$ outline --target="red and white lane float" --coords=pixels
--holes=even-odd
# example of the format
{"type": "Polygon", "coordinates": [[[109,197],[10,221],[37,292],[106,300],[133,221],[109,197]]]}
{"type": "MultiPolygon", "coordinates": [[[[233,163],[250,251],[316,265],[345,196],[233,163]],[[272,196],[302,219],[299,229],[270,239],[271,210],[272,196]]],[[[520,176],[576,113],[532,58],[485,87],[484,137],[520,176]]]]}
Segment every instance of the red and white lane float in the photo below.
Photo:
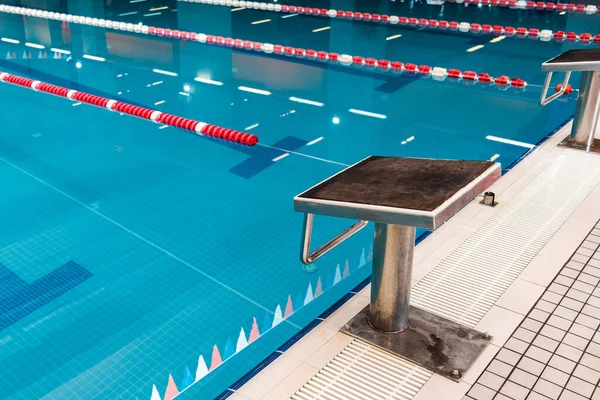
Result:
{"type": "MultiPolygon", "coordinates": [[[[514,36],[518,38],[539,39],[543,41],[549,41],[552,37],[552,30],[549,35],[540,35],[540,31],[536,29],[506,27],[483,24],[453,21],[419,19],[402,16],[373,14],[340,10],[284,5],[273,3],[257,2],[238,0],[178,0],[183,1],[232,7],[239,7],[285,13],[303,14],[333,18],[338,18],[378,23],[436,29],[446,29],[457,30],[464,33],[487,34],[514,36]]],[[[519,0],[450,0],[457,3],[495,5],[506,7],[529,9],[547,9],[554,7],[554,3],[547,3],[519,0]]],[[[578,5],[557,3],[555,9],[562,11],[575,12],[584,12],[588,14],[595,14],[599,12],[598,7],[593,5],[578,5]]],[[[577,35],[576,41],[582,35],[593,35],[588,33],[577,35]]]]}
{"type": "Polygon", "coordinates": [[[157,123],[167,125],[194,133],[201,136],[207,136],[227,141],[249,146],[255,146],[258,142],[258,136],[201,122],[126,103],[97,96],[42,82],[10,74],[4,72],[0,72],[0,82],[3,82],[23,87],[80,102],[92,105],[112,111],[130,115],[157,123]]]}
{"type": "Polygon", "coordinates": [[[463,3],[467,5],[471,4],[514,8],[515,9],[544,11],[555,11],[560,12],[565,11],[571,13],[575,12],[578,13],[595,14],[599,12],[597,5],[575,4],[569,4],[554,2],[539,2],[520,0],[458,0],[446,0],[449,2],[454,2],[459,4],[463,3]]]}
{"type": "MultiPolygon", "coordinates": [[[[270,3],[239,0],[178,0],[183,1],[234,7],[241,7],[253,9],[289,13],[295,13],[302,14],[343,18],[381,22],[398,23],[397,19],[402,17],[383,15],[331,9],[323,9],[290,5],[283,5],[275,3],[270,3]]],[[[448,0],[446,2],[469,5],[472,4],[492,6],[507,7],[518,9],[541,10],[563,12],[561,11],[591,14],[599,13],[597,5],[571,4],[548,2],[537,2],[520,0],[448,0]]]]}
{"type": "MultiPolygon", "coordinates": [[[[143,25],[136,25],[106,20],[98,20],[87,17],[53,13],[45,11],[12,6],[0,5],[0,12],[5,12],[43,18],[54,19],[80,24],[96,26],[139,33],[173,38],[177,36],[179,40],[191,40],[213,46],[225,46],[234,47],[240,50],[260,52],[282,56],[300,58],[317,62],[326,62],[352,68],[372,67],[380,71],[389,71],[393,73],[406,73],[423,76],[429,76],[438,81],[448,78],[492,84],[501,88],[508,86],[519,88],[525,88],[528,83],[518,78],[511,79],[505,75],[494,79],[487,73],[475,73],[476,77],[472,78],[470,73],[465,76],[460,70],[405,63],[398,61],[378,60],[361,56],[298,48],[276,44],[254,42],[247,40],[220,37],[199,33],[176,31],[168,29],[143,25]]],[[[462,29],[457,22],[453,29],[470,30],[470,24],[462,25],[462,29]]],[[[448,24],[451,29],[453,24],[448,24]]]]}

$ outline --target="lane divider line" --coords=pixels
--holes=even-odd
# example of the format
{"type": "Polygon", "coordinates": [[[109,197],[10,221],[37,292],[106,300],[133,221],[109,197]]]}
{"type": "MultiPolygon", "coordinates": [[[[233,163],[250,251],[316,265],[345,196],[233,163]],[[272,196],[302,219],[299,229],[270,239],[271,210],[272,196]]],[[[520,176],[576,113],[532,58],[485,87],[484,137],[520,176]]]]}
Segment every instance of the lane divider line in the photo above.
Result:
{"type": "Polygon", "coordinates": [[[478,82],[493,85],[501,89],[510,86],[516,88],[524,88],[528,85],[524,80],[503,75],[494,78],[487,73],[482,73],[422,65],[357,56],[285,46],[277,44],[264,43],[226,37],[154,27],[145,25],[120,22],[68,14],[64,14],[14,6],[0,5],[0,12],[4,12],[48,19],[52,19],[74,23],[152,35],[183,40],[189,40],[211,45],[233,47],[240,50],[260,52],[271,55],[293,57],[320,62],[326,62],[347,67],[365,67],[370,69],[395,73],[403,73],[414,76],[429,76],[438,81],[448,78],[472,82],[478,82]]]}
{"type": "Polygon", "coordinates": [[[180,117],[159,111],[145,108],[118,101],[105,98],[26,78],[4,72],[0,72],[0,82],[2,82],[69,99],[80,103],[84,103],[109,110],[151,121],[156,123],[178,128],[187,131],[192,132],[200,136],[207,136],[227,141],[249,146],[255,146],[258,142],[258,136],[209,124],[205,122],[201,122],[186,118],[180,117]]]}
{"type": "MultiPolygon", "coordinates": [[[[542,29],[494,25],[420,18],[411,18],[403,16],[374,14],[330,9],[326,9],[239,0],[178,0],[181,1],[231,7],[241,6],[250,9],[254,9],[285,13],[310,15],[387,24],[423,28],[457,31],[465,33],[503,35],[525,39],[525,38],[544,41],[557,40],[579,41],[583,44],[589,44],[593,41],[600,44],[600,34],[581,33],[557,31],[542,29]]],[[[551,3],[547,3],[519,0],[447,0],[455,3],[495,5],[516,8],[546,9],[546,7],[553,7],[570,12],[578,12],[590,14],[598,13],[599,9],[594,5],[551,3]]]]}
{"type": "Polygon", "coordinates": [[[503,138],[490,135],[489,135],[485,137],[487,138],[485,139],[498,142],[517,146],[526,148],[531,149],[535,148],[535,145],[528,143],[523,142],[510,139],[503,138]]]}

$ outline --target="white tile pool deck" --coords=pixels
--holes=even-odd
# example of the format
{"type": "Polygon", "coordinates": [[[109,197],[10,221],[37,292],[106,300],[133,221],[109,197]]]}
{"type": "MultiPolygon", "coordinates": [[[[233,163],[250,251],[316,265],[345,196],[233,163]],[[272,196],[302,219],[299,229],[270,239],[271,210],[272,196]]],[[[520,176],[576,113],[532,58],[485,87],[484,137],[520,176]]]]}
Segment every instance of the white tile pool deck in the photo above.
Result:
{"type": "MultiPolygon", "coordinates": [[[[552,330],[558,306],[546,312],[538,309],[555,303],[537,300],[541,297],[555,299],[555,278],[565,280],[570,271],[562,269],[576,251],[590,260],[594,251],[585,244],[595,242],[586,239],[600,219],[600,156],[562,148],[555,147],[571,130],[568,124],[499,180],[490,190],[495,192],[500,205],[495,208],[484,206],[474,201],[415,248],[412,303],[489,333],[494,338],[473,366],[458,383],[433,374],[415,387],[408,377],[393,388],[380,387],[365,394],[353,393],[352,398],[382,398],[427,400],[544,399],[600,399],[600,391],[593,389],[600,379],[600,365],[595,369],[585,364],[594,361],[588,351],[576,359],[581,347],[598,346],[591,337],[584,344],[578,335],[570,335],[552,343],[541,344],[542,340],[552,339],[542,333],[532,338],[534,345],[515,338],[524,327],[537,319],[543,321],[535,328],[552,330]],[[531,240],[516,250],[517,254],[508,261],[505,254],[513,255],[510,249],[489,259],[497,262],[496,267],[510,264],[501,275],[496,272],[494,284],[485,283],[485,293],[491,293],[478,304],[479,314],[461,308],[460,301],[473,301],[450,292],[448,296],[456,296],[458,311],[437,309],[436,296],[445,299],[445,294],[430,294],[447,278],[467,276],[462,268],[468,257],[482,258],[472,250],[463,256],[464,248],[476,249],[487,246],[486,252],[495,252],[489,241],[496,240],[499,247],[510,246],[510,236],[494,230],[503,224],[516,225],[510,232],[516,232],[521,221],[529,227],[531,240]],[[557,347],[550,355],[538,377],[526,368],[517,368],[510,365],[530,358],[520,354],[524,352],[534,360],[549,355],[536,353],[544,346],[557,347]],[[542,213],[556,210],[557,215],[546,219],[542,213]],[[451,264],[457,253],[461,256],[455,267],[451,264]],[[572,372],[560,372],[568,368],[566,364],[573,364],[572,372]],[[557,368],[546,367],[546,363],[555,363],[557,368]],[[527,209],[527,214],[519,216],[518,211],[527,209]],[[527,224],[530,214],[533,224],[527,224]]],[[[343,399],[338,395],[319,397],[295,394],[314,376],[355,339],[339,332],[339,328],[369,303],[370,284],[331,315],[230,397],[235,400],[282,400],[292,397],[300,399],[316,398],[343,399]]],[[[592,307],[595,297],[588,296],[572,306],[592,307]]],[[[567,295],[557,301],[572,302],[571,296],[567,295]]],[[[587,330],[594,335],[598,328],[596,324],[587,330]]],[[[576,280],[568,284],[584,285],[576,280]]],[[[588,318],[585,313],[580,322],[588,318]]]]}

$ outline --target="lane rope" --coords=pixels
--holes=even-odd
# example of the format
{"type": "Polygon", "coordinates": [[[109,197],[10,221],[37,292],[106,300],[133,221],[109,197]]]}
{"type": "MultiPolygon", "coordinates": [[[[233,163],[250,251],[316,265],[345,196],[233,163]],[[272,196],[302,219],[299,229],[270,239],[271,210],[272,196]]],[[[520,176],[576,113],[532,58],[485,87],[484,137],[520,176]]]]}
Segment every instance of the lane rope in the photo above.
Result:
{"type": "Polygon", "coordinates": [[[209,124],[205,122],[201,122],[186,118],[180,117],[159,111],[145,108],[118,101],[105,98],[66,88],[11,74],[4,72],[0,72],[0,81],[14,85],[23,87],[79,102],[84,103],[112,111],[121,113],[195,133],[200,136],[207,136],[227,141],[249,146],[255,146],[258,142],[258,136],[209,124]]]}
{"type": "Polygon", "coordinates": [[[121,22],[20,7],[0,5],[0,12],[4,12],[80,24],[170,38],[195,41],[209,45],[228,47],[251,52],[260,52],[270,55],[293,57],[318,62],[328,63],[348,67],[363,67],[384,72],[403,73],[412,76],[428,76],[437,81],[442,81],[446,79],[462,80],[468,82],[478,82],[493,85],[501,89],[510,86],[516,88],[523,88],[527,87],[527,82],[519,78],[512,78],[507,75],[502,75],[494,77],[485,72],[478,73],[473,71],[430,66],[352,55],[298,48],[276,44],[265,43],[219,36],[154,27],[146,25],[121,22]]]}
{"type": "Polygon", "coordinates": [[[454,2],[458,4],[464,3],[466,5],[473,4],[477,4],[511,8],[524,10],[553,11],[560,12],[565,11],[571,13],[575,12],[580,13],[593,14],[600,13],[598,6],[594,5],[564,3],[544,2],[538,1],[538,2],[522,0],[446,0],[447,2],[452,3],[454,2]]]}
{"type": "MultiPolygon", "coordinates": [[[[183,1],[195,2],[228,6],[249,8],[281,12],[289,12],[303,14],[319,15],[333,17],[342,17],[356,19],[374,20],[377,22],[387,22],[392,16],[331,9],[324,9],[259,2],[239,0],[178,0],[183,1]]],[[[466,6],[470,4],[477,4],[502,7],[507,7],[513,9],[541,10],[574,13],[572,12],[591,14],[600,13],[600,9],[595,5],[558,3],[548,2],[538,2],[522,0],[445,0],[449,3],[465,4],[466,6]]]]}
{"type": "MultiPolygon", "coordinates": [[[[547,29],[528,28],[441,20],[389,15],[383,15],[331,9],[324,9],[259,2],[228,0],[178,0],[187,2],[207,4],[231,7],[237,7],[293,14],[301,14],[370,22],[376,23],[443,30],[458,31],[465,33],[502,35],[512,37],[533,39],[547,42],[553,39],[560,41],[566,40],[573,41],[579,41],[583,44],[589,44],[593,42],[600,43],[600,34],[581,33],[557,31],[557,32],[547,29]]],[[[493,1],[499,5],[500,2],[507,3],[503,6],[515,7],[522,3],[528,8],[530,4],[537,9],[536,3],[532,1],[527,2],[523,0],[464,0],[465,3],[488,4],[493,1]]],[[[558,5],[566,6],[572,12],[585,12],[593,15],[599,11],[596,6],[565,4],[558,3],[558,5]]],[[[456,3],[464,2],[460,0],[456,3]]],[[[556,3],[546,3],[554,5],[556,3]]]]}

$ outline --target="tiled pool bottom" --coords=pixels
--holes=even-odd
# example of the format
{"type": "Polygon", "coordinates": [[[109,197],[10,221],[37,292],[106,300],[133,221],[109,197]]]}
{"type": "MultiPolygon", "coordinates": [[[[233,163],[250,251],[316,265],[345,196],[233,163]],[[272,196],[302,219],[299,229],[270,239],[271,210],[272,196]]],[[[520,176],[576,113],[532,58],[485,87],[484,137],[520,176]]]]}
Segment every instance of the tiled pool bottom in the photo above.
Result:
{"type": "MultiPolygon", "coordinates": [[[[155,290],[155,298],[136,302],[138,309],[133,311],[128,298],[135,295],[136,288],[119,285],[119,294],[112,293],[106,275],[110,251],[104,258],[97,258],[96,262],[107,261],[100,272],[90,260],[99,254],[90,254],[87,258],[77,257],[78,261],[90,268],[91,272],[72,261],[35,279],[33,272],[18,271],[26,280],[6,268],[2,268],[1,283],[12,288],[1,295],[2,315],[0,322],[10,326],[50,301],[55,300],[56,312],[17,329],[7,329],[8,335],[3,338],[3,362],[11,363],[12,369],[3,376],[5,390],[13,390],[37,377],[41,382],[13,394],[10,398],[41,398],[52,384],[59,388],[49,394],[47,398],[97,398],[99,392],[112,393],[111,398],[155,398],[170,399],[183,392],[201,378],[195,385],[202,393],[201,398],[218,390],[223,380],[232,382],[232,371],[247,371],[272,351],[273,344],[281,343],[298,331],[298,327],[317,310],[349,290],[368,273],[367,265],[369,258],[369,249],[357,248],[348,253],[356,256],[343,260],[330,271],[322,265],[320,270],[307,276],[307,285],[304,291],[287,295],[287,302],[275,307],[272,314],[256,309],[256,316],[234,333],[215,326],[213,332],[222,332],[223,341],[211,346],[203,346],[192,340],[193,321],[203,321],[203,311],[197,307],[184,309],[183,315],[170,315],[171,308],[182,307],[172,299],[207,296],[202,288],[162,287],[178,275],[192,282],[197,280],[193,272],[186,269],[177,271],[165,257],[156,260],[168,269],[159,277],[148,271],[128,271],[138,277],[132,280],[141,288],[155,290]],[[28,368],[36,360],[43,359],[47,351],[80,354],[73,369],[82,368],[92,360],[99,359],[85,373],[74,376],[58,367],[53,373],[40,377],[40,372],[28,368]],[[113,333],[124,340],[130,341],[130,345],[101,362],[103,351],[99,345],[94,345],[91,351],[84,347],[99,334],[108,336],[113,333]],[[156,366],[162,367],[171,361],[156,359],[154,347],[165,347],[187,355],[189,363],[168,366],[171,375],[153,371],[156,366]],[[55,329],[62,340],[47,342],[42,346],[30,339],[42,328],[46,330],[55,329]],[[80,316],[73,319],[69,327],[56,325],[56,318],[68,309],[71,316],[81,310],[80,316]],[[122,383],[116,385],[110,375],[116,373],[122,378],[132,379],[131,392],[126,392],[122,383]],[[99,299],[100,295],[119,300],[121,311],[103,296],[99,307],[85,308],[99,299]],[[147,308],[157,308],[140,321],[128,321],[134,312],[143,314],[147,308]],[[152,386],[145,397],[136,388],[140,379],[152,386]],[[95,290],[83,285],[91,276],[102,279],[95,290]],[[132,336],[142,329],[147,329],[149,333],[138,339],[132,336]],[[223,374],[218,367],[224,362],[231,364],[223,374]],[[249,342],[254,347],[252,352],[241,352],[249,342]],[[304,316],[292,313],[306,306],[304,316]],[[129,322],[127,331],[117,324],[129,322]],[[240,351],[239,357],[231,357],[240,351]]],[[[121,246],[136,246],[127,235],[120,235],[109,229],[110,233],[121,246]]],[[[24,255],[23,250],[4,248],[3,258],[7,260],[24,255]]],[[[231,316],[236,312],[229,306],[223,306],[220,311],[231,316]]],[[[211,295],[226,297],[215,287],[211,287],[211,295]]],[[[104,341],[109,348],[113,346],[115,337],[104,341]]],[[[62,234],[69,232],[69,223],[61,227],[62,234]]],[[[93,216],[86,214],[85,221],[93,223],[93,216]]],[[[200,398],[192,392],[188,398],[200,398]]],[[[205,344],[199,331],[199,342],[205,344]]]]}
{"type": "MultiPolygon", "coordinates": [[[[139,260],[139,239],[92,210],[21,170],[4,162],[3,176],[15,186],[12,196],[4,196],[1,200],[10,203],[24,194],[32,192],[33,186],[41,185],[44,198],[59,209],[65,209],[71,218],[58,224],[61,238],[49,238],[50,222],[40,210],[36,198],[31,199],[32,204],[24,203],[24,215],[35,214],[35,226],[24,226],[19,229],[39,229],[43,234],[34,235],[38,248],[39,270],[28,268],[31,259],[23,249],[4,247],[3,257],[22,279],[35,287],[43,271],[52,272],[55,260],[65,258],[68,266],[71,256],[96,280],[87,279],[75,286],[53,305],[57,311],[42,319],[45,323],[24,326],[25,335],[10,335],[13,342],[2,348],[15,368],[2,378],[8,382],[3,387],[14,390],[15,386],[29,383],[31,379],[40,379],[24,390],[15,391],[11,398],[41,398],[49,386],[58,387],[47,398],[96,398],[98,393],[119,398],[151,396],[169,399],[179,395],[183,398],[203,398],[208,392],[211,397],[219,395],[223,381],[235,381],[232,371],[247,371],[271,353],[273,347],[297,333],[298,327],[310,323],[321,310],[349,291],[368,275],[372,250],[353,242],[344,247],[339,260],[329,260],[327,264],[319,263],[319,269],[314,274],[305,274],[307,285],[289,294],[268,313],[260,309],[251,309],[247,321],[232,321],[243,326],[234,329],[218,326],[212,327],[210,334],[223,338],[217,344],[205,343],[201,331],[195,336],[193,331],[206,317],[202,310],[187,301],[207,297],[206,287],[196,286],[197,272],[179,265],[156,248],[139,260]],[[41,377],[41,371],[28,367],[44,357],[45,350],[79,355],[69,366],[73,371],[65,373],[63,368],[41,377]],[[86,349],[91,340],[101,335],[108,337],[115,332],[132,344],[103,360],[103,346],[94,345],[91,351],[86,349]],[[52,341],[51,346],[30,348],[31,336],[41,329],[54,330],[61,339],[52,341]],[[62,307],[80,315],[66,328],[55,323],[57,316],[63,315],[62,307]],[[174,361],[156,356],[156,348],[167,348],[171,353],[176,352],[174,361]],[[149,267],[142,270],[123,269],[121,265],[135,265],[145,260],[149,267]],[[119,380],[115,385],[114,373],[132,383],[128,391],[119,380]],[[92,230],[110,239],[99,247],[92,230]],[[131,319],[131,313],[143,313],[152,309],[149,315],[137,321],[131,319]],[[175,280],[189,282],[190,287],[174,286],[169,283],[175,280]],[[132,278],[127,286],[122,286],[122,273],[132,278]],[[252,343],[253,352],[242,351],[246,343],[252,343]],[[81,226],[95,228],[82,236],[81,226]],[[84,374],[74,375],[78,368],[88,368],[84,374]],[[172,315],[172,309],[183,309],[182,314],[172,315]],[[144,331],[143,340],[131,336],[144,331]],[[126,328],[133,327],[134,331],[117,327],[125,321],[126,328]],[[138,391],[141,382],[149,389],[138,391]],[[301,306],[304,310],[302,314],[295,313],[301,306]],[[224,360],[227,368],[218,368],[224,360]],[[122,259],[121,253],[131,254],[122,259]],[[146,293],[154,293],[152,300],[146,293]],[[56,242],[64,245],[58,249],[56,242]]],[[[210,296],[227,299],[223,289],[208,284],[210,296]]],[[[224,301],[223,314],[240,315],[224,301]]],[[[362,242],[370,241],[372,231],[367,229],[362,242]]],[[[114,338],[103,341],[109,349],[114,347],[114,338]]],[[[6,225],[16,225],[9,215],[4,217],[6,225]]]]}
{"type": "MultiPolygon", "coordinates": [[[[73,116],[69,124],[49,118],[55,131],[37,129],[33,118],[23,118],[4,133],[1,144],[0,174],[3,180],[0,207],[16,211],[0,216],[4,233],[0,241],[0,274],[15,290],[0,294],[2,332],[0,352],[0,365],[11,365],[11,369],[1,376],[2,398],[149,398],[154,393],[167,399],[193,385],[202,392],[191,398],[214,398],[367,276],[370,248],[361,246],[372,233],[349,243],[336,256],[322,260],[314,273],[303,272],[296,251],[289,250],[276,239],[241,238],[251,248],[254,241],[265,247],[253,247],[258,258],[265,260],[263,250],[275,242],[277,249],[269,254],[268,265],[255,260],[243,264],[261,267],[239,269],[239,260],[250,257],[245,250],[231,251],[231,241],[214,240],[215,246],[230,244],[225,258],[206,255],[207,246],[200,246],[209,234],[221,237],[218,230],[197,232],[197,222],[207,220],[207,195],[198,181],[219,191],[225,199],[219,202],[233,218],[239,208],[230,189],[240,190],[238,182],[200,173],[201,169],[184,169],[179,165],[188,155],[161,150],[160,158],[143,149],[149,140],[131,143],[121,137],[120,129],[143,132],[144,139],[157,137],[144,131],[144,121],[127,120],[101,110],[86,109],[81,117],[73,116]],[[77,134],[86,140],[73,140],[75,127],[100,114],[104,121],[121,127],[105,133],[98,125],[77,134]],[[151,220],[140,218],[140,207],[132,208],[127,204],[138,204],[154,211],[151,220]],[[250,297],[262,306],[246,301],[232,290],[248,293],[247,286],[255,287],[250,297]],[[102,156],[102,162],[88,163],[87,152],[102,156]],[[178,193],[178,207],[167,206],[172,192],[178,193]],[[196,221],[183,227],[182,219],[196,221]]],[[[261,201],[269,204],[271,198],[288,212],[278,220],[300,229],[301,217],[289,210],[288,195],[276,193],[261,201]]],[[[263,215],[253,215],[244,219],[250,225],[260,222],[263,215]]],[[[285,238],[294,250],[298,247],[293,232],[285,238]]],[[[174,134],[162,134],[159,140],[172,143],[174,134]]],[[[60,107],[59,99],[49,98],[49,106],[60,107]]],[[[299,157],[285,161],[293,170],[299,157]]],[[[190,159],[198,159],[194,150],[190,150],[190,159]]],[[[325,234],[331,225],[320,225],[325,234]]],[[[315,162],[322,174],[329,172],[315,162]]]]}
{"type": "MultiPolygon", "coordinates": [[[[55,159],[68,159],[69,147],[55,145],[50,158],[40,155],[41,161],[23,156],[13,145],[29,146],[29,151],[46,153],[44,140],[52,134],[45,131],[41,137],[5,133],[3,152],[8,159],[2,165],[2,175],[11,191],[0,198],[5,208],[19,203],[20,214],[2,216],[2,226],[18,227],[3,239],[17,246],[3,246],[3,264],[30,285],[59,266],[75,262],[90,273],[91,277],[75,286],[40,313],[30,315],[31,320],[19,325],[26,333],[5,330],[11,338],[2,349],[3,362],[10,362],[14,369],[0,378],[3,387],[14,399],[49,398],[145,398],[153,395],[169,399],[179,394],[183,398],[213,398],[224,390],[223,382],[234,382],[307,324],[369,274],[370,249],[360,245],[371,241],[372,230],[365,230],[365,236],[340,248],[339,258],[327,259],[314,274],[302,273],[300,284],[278,283],[277,290],[285,289],[285,296],[278,294],[269,307],[268,319],[266,310],[254,306],[241,309],[228,290],[167,254],[164,249],[195,259],[202,272],[224,275],[223,267],[188,251],[198,246],[192,229],[183,242],[162,237],[146,227],[138,225],[131,208],[119,207],[124,204],[163,204],[164,194],[173,191],[185,193],[197,203],[203,187],[189,186],[192,180],[175,182],[181,171],[170,164],[150,162],[145,156],[129,154],[123,161],[120,152],[109,146],[104,164],[97,168],[81,160],[65,166],[93,176],[83,185],[58,173],[57,168],[46,168],[47,164],[66,167],[55,159]],[[105,178],[121,168],[129,168],[136,165],[129,179],[144,183],[144,191],[135,194],[124,189],[130,181],[105,178]],[[96,200],[98,192],[115,189],[121,197],[116,205],[108,199],[96,200]],[[254,318],[260,335],[248,350],[227,358],[246,344],[240,337],[242,328],[247,342],[255,339],[254,318]],[[219,313],[211,316],[198,305],[219,304],[219,313]],[[48,352],[59,355],[60,365],[38,362],[46,359],[48,352]],[[132,232],[164,245],[159,249],[135,236],[132,232]],[[155,184],[157,177],[168,182],[167,187],[155,184]],[[290,301],[294,312],[290,316],[287,305],[290,301]],[[65,325],[56,323],[68,319],[65,325]],[[204,373],[211,372],[196,382],[204,373]]],[[[159,215],[152,220],[168,231],[180,229],[178,210],[168,209],[165,215],[159,215]]],[[[115,134],[91,130],[83,134],[100,136],[131,151],[115,134]]],[[[258,285],[268,292],[273,280],[254,273],[258,285]]],[[[202,218],[200,206],[186,208],[187,218],[202,218]]],[[[221,189],[223,183],[203,176],[204,183],[221,189]]],[[[75,142],[85,150],[97,143],[75,142]]],[[[138,129],[137,122],[125,123],[125,128],[138,129]]],[[[237,273],[235,265],[225,265],[231,274],[237,273]]],[[[289,251],[290,258],[297,262],[296,251],[289,251]]],[[[275,296],[267,292],[265,298],[270,301],[275,296]]]]}

